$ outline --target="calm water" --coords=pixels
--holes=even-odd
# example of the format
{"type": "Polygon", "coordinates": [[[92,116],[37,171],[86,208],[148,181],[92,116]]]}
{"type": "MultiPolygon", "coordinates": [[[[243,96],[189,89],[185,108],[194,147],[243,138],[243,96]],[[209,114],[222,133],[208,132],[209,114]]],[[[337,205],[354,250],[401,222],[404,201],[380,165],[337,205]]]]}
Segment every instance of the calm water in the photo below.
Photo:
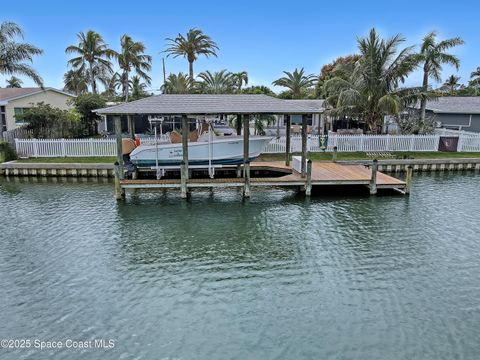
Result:
{"type": "Polygon", "coordinates": [[[480,175],[472,173],[416,176],[412,196],[315,196],[309,201],[291,191],[254,192],[251,201],[243,203],[237,190],[194,193],[191,203],[181,203],[175,194],[145,193],[131,197],[124,203],[114,202],[112,185],[92,182],[53,182],[0,181],[0,338],[55,340],[115,339],[114,349],[10,350],[0,349],[0,359],[379,359],[478,359],[480,350],[480,175]]]}

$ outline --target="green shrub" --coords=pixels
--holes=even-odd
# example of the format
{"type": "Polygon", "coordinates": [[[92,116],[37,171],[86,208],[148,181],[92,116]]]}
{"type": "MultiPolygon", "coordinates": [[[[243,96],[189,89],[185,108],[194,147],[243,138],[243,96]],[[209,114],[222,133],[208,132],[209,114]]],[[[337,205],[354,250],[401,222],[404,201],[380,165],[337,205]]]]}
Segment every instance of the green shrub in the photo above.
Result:
{"type": "Polygon", "coordinates": [[[10,145],[8,142],[0,141],[0,163],[2,162],[14,160],[16,159],[16,154],[14,150],[10,145]]]}

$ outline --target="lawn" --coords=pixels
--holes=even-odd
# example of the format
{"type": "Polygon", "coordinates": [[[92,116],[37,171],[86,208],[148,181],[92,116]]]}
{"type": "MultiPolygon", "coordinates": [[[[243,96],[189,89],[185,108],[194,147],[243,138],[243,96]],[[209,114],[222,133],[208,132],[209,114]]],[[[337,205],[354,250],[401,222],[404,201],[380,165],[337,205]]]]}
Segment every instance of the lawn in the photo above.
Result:
{"type": "MultiPolygon", "coordinates": [[[[392,157],[377,156],[378,159],[439,159],[462,158],[480,158],[480,152],[392,152],[392,157]]],[[[116,161],[116,157],[50,157],[48,158],[38,158],[18,159],[17,161],[21,163],[107,163],[112,164],[116,161]]],[[[369,156],[364,152],[339,152],[337,155],[337,160],[373,160],[375,156],[369,156]]],[[[256,161],[283,161],[285,158],[285,154],[262,154],[256,161]]],[[[310,153],[309,157],[315,161],[328,161],[332,160],[332,152],[327,153],[310,153]]],[[[300,155],[298,152],[293,155],[300,155]]]]}
{"type": "Polygon", "coordinates": [[[116,157],[49,157],[45,158],[35,158],[19,159],[15,161],[22,163],[107,163],[112,164],[116,161],[116,157]]]}

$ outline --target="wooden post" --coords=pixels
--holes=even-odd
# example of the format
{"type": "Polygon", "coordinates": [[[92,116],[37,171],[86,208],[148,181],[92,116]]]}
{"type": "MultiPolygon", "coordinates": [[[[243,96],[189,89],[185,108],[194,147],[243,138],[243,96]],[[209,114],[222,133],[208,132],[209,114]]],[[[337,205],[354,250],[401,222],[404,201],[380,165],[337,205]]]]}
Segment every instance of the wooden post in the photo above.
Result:
{"type": "Polygon", "coordinates": [[[337,152],[338,150],[337,146],[335,146],[333,147],[332,162],[336,162],[337,160],[337,152]]]}
{"type": "Polygon", "coordinates": [[[249,129],[250,123],[249,125],[250,115],[244,115],[243,119],[244,145],[244,157],[243,161],[244,169],[244,179],[245,183],[244,190],[244,197],[250,197],[250,171],[249,148],[249,137],[250,127],[249,129]]]}
{"type": "Polygon", "coordinates": [[[128,115],[128,131],[131,139],[135,139],[135,124],[134,120],[133,115],[128,115]]]}
{"type": "Polygon", "coordinates": [[[285,154],[286,158],[285,159],[285,165],[288,166],[290,165],[290,157],[291,137],[291,119],[290,115],[285,115],[286,136],[286,150],[285,154]]]}
{"type": "Polygon", "coordinates": [[[305,179],[306,173],[306,168],[307,138],[307,120],[306,115],[302,115],[302,140],[301,167],[301,177],[305,179]]]}
{"type": "Polygon", "coordinates": [[[405,194],[409,195],[411,191],[412,179],[413,169],[412,165],[410,165],[407,167],[406,174],[406,179],[405,194]]]}
{"type": "Polygon", "coordinates": [[[242,127],[242,115],[240,114],[237,115],[236,125],[236,129],[237,135],[241,135],[242,127]]]}
{"type": "Polygon", "coordinates": [[[122,139],[121,120],[120,116],[115,116],[114,120],[115,124],[116,143],[117,147],[117,161],[119,168],[119,178],[120,180],[124,179],[124,164],[123,160],[122,139]]]}
{"type": "MultiPolygon", "coordinates": [[[[237,115],[236,128],[237,136],[240,136],[242,132],[242,120],[243,116],[240,114],[237,115]]],[[[241,165],[237,165],[236,173],[238,179],[239,178],[242,176],[242,169],[241,165]]]]}
{"type": "Polygon", "coordinates": [[[312,161],[309,159],[307,163],[307,177],[306,181],[305,192],[306,196],[311,196],[312,184],[311,175],[312,177],[312,161]]]}
{"type": "Polygon", "coordinates": [[[121,187],[120,178],[121,171],[120,170],[120,166],[117,161],[114,165],[115,175],[114,183],[115,185],[115,197],[117,200],[121,200],[125,198],[125,190],[121,187]]]}
{"type": "Polygon", "coordinates": [[[188,118],[186,115],[182,115],[182,149],[183,157],[181,167],[181,198],[186,199],[188,194],[187,185],[187,181],[189,176],[188,167],[188,141],[189,133],[188,118]]]}
{"type": "Polygon", "coordinates": [[[370,194],[373,195],[377,194],[377,178],[378,164],[378,160],[376,159],[374,159],[372,164],[371,171],[371,178],[369,187],[370,189],[370,194]]]}

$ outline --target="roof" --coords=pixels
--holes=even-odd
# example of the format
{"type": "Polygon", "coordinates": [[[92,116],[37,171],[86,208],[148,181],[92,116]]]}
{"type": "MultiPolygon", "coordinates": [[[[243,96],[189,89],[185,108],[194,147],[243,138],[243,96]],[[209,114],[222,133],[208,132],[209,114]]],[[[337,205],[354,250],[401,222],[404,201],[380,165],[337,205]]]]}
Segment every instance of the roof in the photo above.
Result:
{"type": "Polygon", "coordinates": [[[469,114],[480,114],[480,97],[452,97],[446,96],[444,97],[440,97],[435,100],[431,100],[427,102],[426,109],[434,112],[435,113],[446,113],[469,114]]]}
{"type": "Polygon", "coordinates": [[[6,102],[33,95],[36,94],[48,91],[53,91],[71,97],[75,97],[75,95],[70,94],[57,89],[48,87],[43,89],[39,87],[32,87],[28,88],[0,88],[0,102],[6,102]]]}
{"type": "Polygon", "coordinates": [[[296,103],[306,107],[313,108],[311,109],[322,111],[324,110],[324,104],[325,100],[323,99],[300,99],[296,100],[284,100],[287,102],[296,103]]]}
{"type": "Polygon", "coordinates": [[[163,94],[144,98],[139,100],[101,109],[94,110],[96,113],[106,115],[120,115],[124,114],[131,115],[139,114],[184,115],[223,114],[300,114],[319,113],[322,111],[301,104],[296,101],[288,101],[261,94],[241,94],[229,95],[223,94],[219,95],[207,94],[163,94]]]}

